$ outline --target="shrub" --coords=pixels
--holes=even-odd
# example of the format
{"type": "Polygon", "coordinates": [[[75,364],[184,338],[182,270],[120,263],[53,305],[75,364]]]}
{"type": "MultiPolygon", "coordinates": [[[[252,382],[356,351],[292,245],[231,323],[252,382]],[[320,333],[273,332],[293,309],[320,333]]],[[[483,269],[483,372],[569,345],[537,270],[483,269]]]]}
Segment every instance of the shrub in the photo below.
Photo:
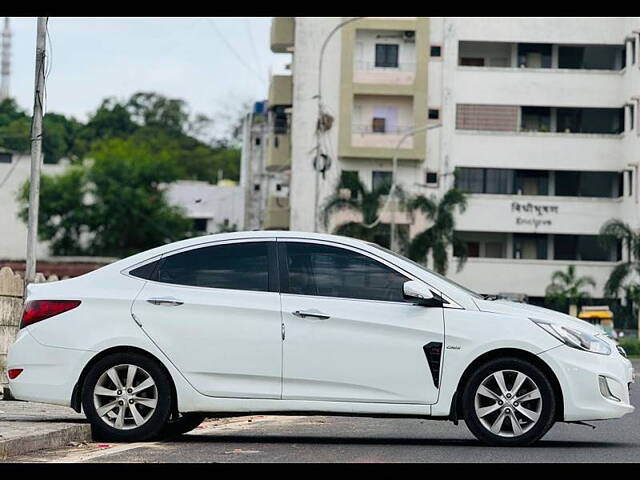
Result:
{"type": "Polygon", "coordinates": [[[636,356],[640,355],[640,339],[634,338],[622,338],[619,342],[620,346],[624,348],[628,355],[632,355],[636,356]]]}

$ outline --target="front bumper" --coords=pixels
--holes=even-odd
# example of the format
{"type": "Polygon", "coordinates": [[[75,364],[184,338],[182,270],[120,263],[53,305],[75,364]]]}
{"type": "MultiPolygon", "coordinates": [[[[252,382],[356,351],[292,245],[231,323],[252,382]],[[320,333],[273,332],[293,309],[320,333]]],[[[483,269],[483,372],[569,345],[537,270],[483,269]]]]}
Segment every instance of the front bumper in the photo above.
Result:
{"type": "Polygon", "coordinates": [[[615,349],[611,355],[601,355],[582,351],[563,345],[542,353],[538,356],[543,360],[553,369],[561,386],[564,403],[564,421],[577,421],[600,420],[618,418],[635,410],[630,401],[629,385],[633,382],[633,368],[631,362],[625,358],[615,349]],[[604,396],[601,392],[599,376],[605,378],[610,391],[619,401],[604,396]]]}

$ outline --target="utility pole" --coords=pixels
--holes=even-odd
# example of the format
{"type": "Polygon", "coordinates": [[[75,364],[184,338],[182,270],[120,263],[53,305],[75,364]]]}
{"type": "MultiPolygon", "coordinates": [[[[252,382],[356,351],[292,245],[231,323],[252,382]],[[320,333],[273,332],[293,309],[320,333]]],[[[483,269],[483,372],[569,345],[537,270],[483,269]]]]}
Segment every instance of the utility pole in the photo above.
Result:
{"type": "Polygon", "coordinates": [[[317,100],[317,110],[316,141],[314,162],[315,178],[314,205],[314,232],[319,232],[319,216],[320,180],[321,160],[321,136],[324,132],[324,112],[322,96],[322,80],[324,55],[330,40],[334,34],[346,25],[366,17],[352,17],[340,23],[329,32],[322,44],[319,55],[318,78],[318,91],[315,97],[317,100]]]}
{"type": "Polygon", "coordinates": [[[27,252],[26,259],[25,284],[35,281],[36,267],[36,249],[38,225],[40,174],[42,160],[42,129],[44,106],[45,62],[46,54],[46,33],[48,17],[38,17],[37,22],[36,56],[35,63],[35,85],[33,115],[31,137],[31,165],[28,218],[27,252]]]}

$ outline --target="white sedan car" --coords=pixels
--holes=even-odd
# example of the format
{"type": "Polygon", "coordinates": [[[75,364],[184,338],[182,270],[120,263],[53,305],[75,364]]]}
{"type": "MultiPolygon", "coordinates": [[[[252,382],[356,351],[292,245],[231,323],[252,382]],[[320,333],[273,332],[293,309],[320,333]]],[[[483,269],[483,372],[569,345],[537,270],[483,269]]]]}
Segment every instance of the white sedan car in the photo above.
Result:
{"type": "Polygon", "coordinates": [[[29,286],[20,332],[8,355],[8,371],[11,393],[19,399],[70,406],[89,417],[95,437],[119,441],[140,441],[185,432],[195,427],[207,414],[226,415],[245,413],[354,415],[464,420],[471,432],[485,443],[522,446],[540,439],[556,421],[575,422],[618,418],[634,410],[628,395],[633,371],[624,351],[586,322],[543,308],[483,297],[377,245],[345,237],[297,232],[262,231],[212,235],[177,242],[141,253],[73,279],[29,286]]]}

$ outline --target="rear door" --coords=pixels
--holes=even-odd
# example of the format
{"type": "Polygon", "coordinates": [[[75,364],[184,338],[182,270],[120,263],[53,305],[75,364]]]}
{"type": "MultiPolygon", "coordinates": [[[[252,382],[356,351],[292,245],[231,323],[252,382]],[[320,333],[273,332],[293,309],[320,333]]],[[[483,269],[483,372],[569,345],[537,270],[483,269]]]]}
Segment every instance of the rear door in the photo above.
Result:
{"type": "Polygon", "coordinates": [[[198,391],[209,396],[244,398],[281,398],[281,315],[275,263],[275,241],[271,239],[226,242],[194,247],[174,253],[164,255],[152,277],[145,285],[133,304],[133,313],[144,330],[198,391]]]}

